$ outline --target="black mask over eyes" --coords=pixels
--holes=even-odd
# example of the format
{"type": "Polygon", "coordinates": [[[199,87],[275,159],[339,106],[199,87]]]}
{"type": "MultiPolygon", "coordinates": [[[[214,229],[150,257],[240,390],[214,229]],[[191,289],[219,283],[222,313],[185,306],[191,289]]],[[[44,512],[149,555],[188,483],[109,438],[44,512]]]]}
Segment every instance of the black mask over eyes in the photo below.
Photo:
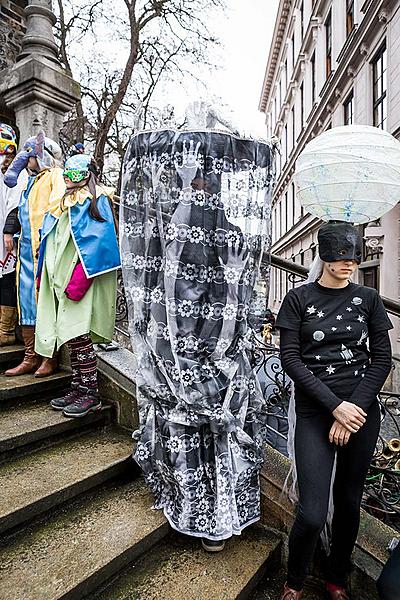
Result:
{"type": "Polygon", "coordinates": [[[356,228],[349,223],[333,221],[324,224],[318,232],[319,254],[320,258],[325,262],[332,262],[342,260],[355,260],[359,265],[362,258],[362,240],[356,228]]]}

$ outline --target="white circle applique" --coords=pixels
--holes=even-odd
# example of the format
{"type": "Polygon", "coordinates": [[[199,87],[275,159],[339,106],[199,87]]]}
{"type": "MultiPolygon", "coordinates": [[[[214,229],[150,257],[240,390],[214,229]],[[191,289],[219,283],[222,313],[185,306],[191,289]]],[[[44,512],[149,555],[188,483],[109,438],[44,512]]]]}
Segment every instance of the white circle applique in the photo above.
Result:
{"type": "Polygon", "coordinates": [[[357,306],[362,304],[362,298],[358,297],[354,297],[351,302],[353,304],[357,306]]]}
{"type": "Polygon", "coordinates": [[[324,339],[325,335],[323,331],[317,330],[319,331],[315,331],[313,335],[314,340],[318,341],[322,341],[324,339]]]}

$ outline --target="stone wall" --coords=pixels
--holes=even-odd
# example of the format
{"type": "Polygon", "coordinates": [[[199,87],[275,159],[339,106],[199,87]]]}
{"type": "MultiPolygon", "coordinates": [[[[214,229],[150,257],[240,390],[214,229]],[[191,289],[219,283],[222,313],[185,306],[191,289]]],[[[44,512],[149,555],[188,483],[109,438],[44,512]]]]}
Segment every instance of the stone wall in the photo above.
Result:
{"type": "MultiPolygon", "coordinates": [[[[11,67],[15,62],[20,49],[22,37],[25,31],[25,22],[24,9],[27,5],[27,0],[2,0],[0,8],[0,71],[11,67]]],[[[15,126],[15,116],[13,111],[7,108],[3,98],[0,93],[0,121],[9,123],[15,126]]]]}
{"type": "Polygon", "coordinates": [[[0,70],[11,66],[15,63],[20,47],[22,36],[25,31],[25,24],[24,9],[27,4],[27,0],[2,0],[0,10],[0,70]]]}

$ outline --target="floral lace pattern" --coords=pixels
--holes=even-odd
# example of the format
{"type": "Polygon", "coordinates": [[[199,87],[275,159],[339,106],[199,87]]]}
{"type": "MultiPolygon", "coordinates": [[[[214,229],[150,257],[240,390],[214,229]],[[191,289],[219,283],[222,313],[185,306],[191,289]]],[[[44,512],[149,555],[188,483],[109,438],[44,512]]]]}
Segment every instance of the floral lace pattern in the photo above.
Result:
{"type": "Polygon", "coordinates": [[[250,333],[248,323],[251,306],[257,302],[254,289],[262,252],[269,246],[269,222],[272,181],[272,154],[268,144],[249,140],[241,140],[224,133],[159,131],[139,134],[132,139],[125,157],[120,222],[122,261],[132,343],[137,355],[137,391],[141,428],[133,435],[137,441],[135,456],[155,497],[155,506],[162,509],[172,526],[183,533],[218,540],[228,538],[259,518],[259,471],[265,434],[266,410],[258,382],[250,366],[248,355],[250,333]]]}

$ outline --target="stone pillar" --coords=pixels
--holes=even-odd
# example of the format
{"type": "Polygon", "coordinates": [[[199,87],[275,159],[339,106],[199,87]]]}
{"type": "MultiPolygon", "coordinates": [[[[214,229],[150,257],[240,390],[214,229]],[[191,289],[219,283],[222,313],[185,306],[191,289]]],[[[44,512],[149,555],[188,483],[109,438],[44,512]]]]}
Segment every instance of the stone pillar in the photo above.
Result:
{"type": "Polygon", "coordinates": [[[70,77],[60,65],[57,55],[57,48],[52,29],[56,19],[51,9],[51,0],[28,0],[28,5],[26,9],[27,29],[22,41],[22,47],[16,63],[9,71],[0,84],[0,92],[3,96],[7,105],[14,110],[16,117],[16,124],[20,131],[21,142],[43,129],[48,137],[58,140],[64,117],[72,108],[80,96],[79,84],[70,77]]]}

